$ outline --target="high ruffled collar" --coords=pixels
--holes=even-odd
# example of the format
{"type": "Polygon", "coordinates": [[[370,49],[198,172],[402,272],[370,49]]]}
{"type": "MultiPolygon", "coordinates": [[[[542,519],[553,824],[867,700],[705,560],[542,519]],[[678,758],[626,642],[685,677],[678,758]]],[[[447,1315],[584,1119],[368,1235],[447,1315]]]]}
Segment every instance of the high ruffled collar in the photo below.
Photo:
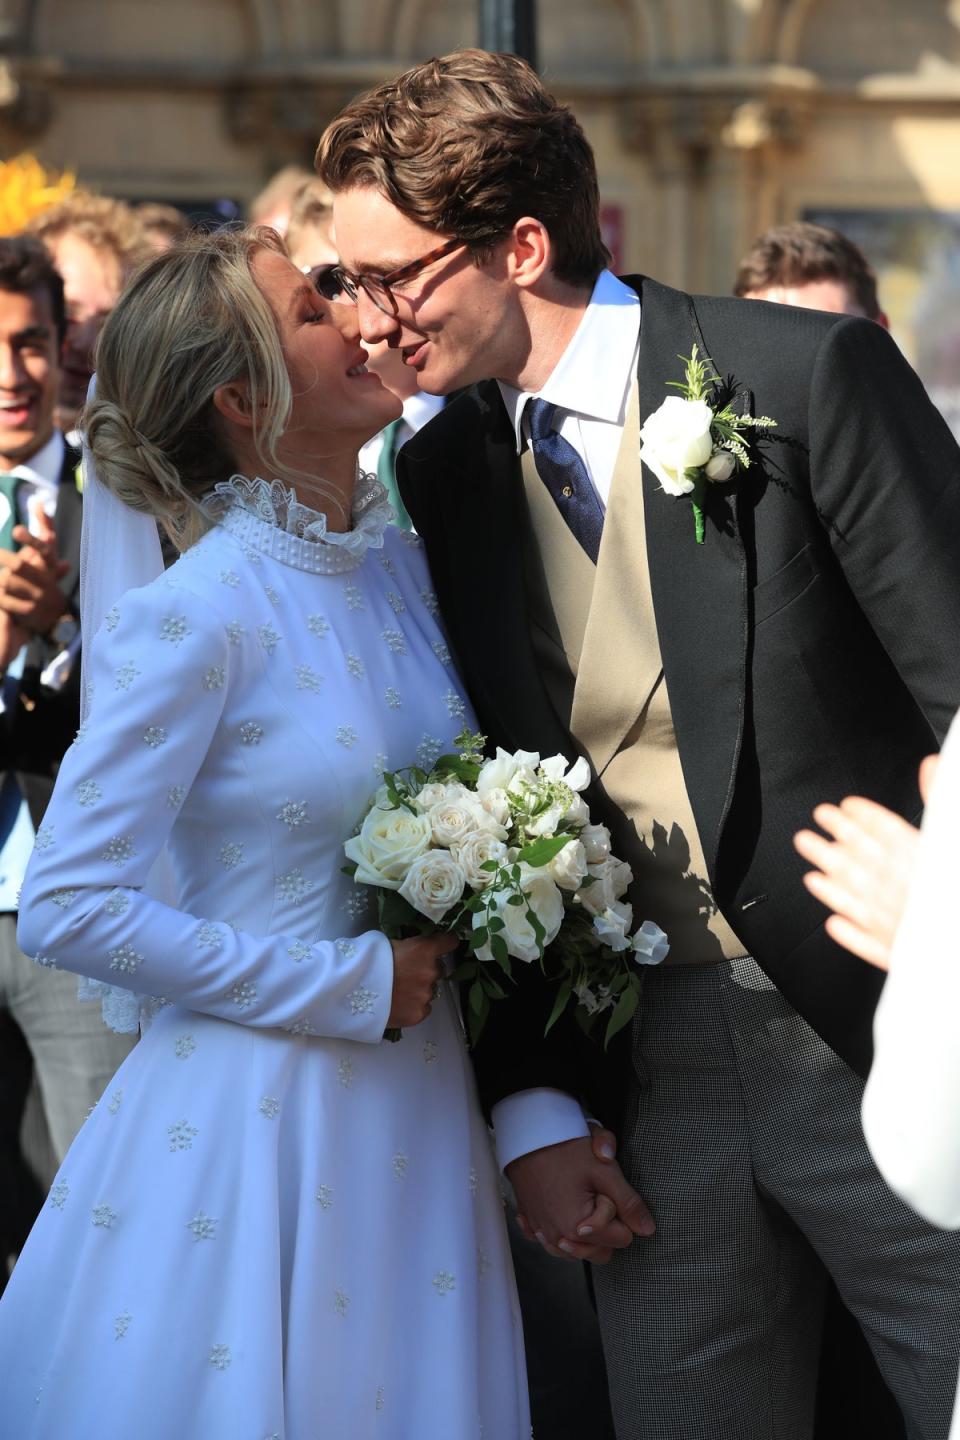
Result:
{"type": "Polygon", "coordinates": [[[316,573],[339,573],[359,567],[369,549],[383,548],[385,530],[395,516],[384,488],[374,476],[360,471],[352,505],[352,528],[344,532],[328,532],[327,515],[300,503],[294,492],[278,480],[251,479],[238,474],[217,484],[202,504],[211,519],[238,537],[244,544],[294,567],[316,573]]]}

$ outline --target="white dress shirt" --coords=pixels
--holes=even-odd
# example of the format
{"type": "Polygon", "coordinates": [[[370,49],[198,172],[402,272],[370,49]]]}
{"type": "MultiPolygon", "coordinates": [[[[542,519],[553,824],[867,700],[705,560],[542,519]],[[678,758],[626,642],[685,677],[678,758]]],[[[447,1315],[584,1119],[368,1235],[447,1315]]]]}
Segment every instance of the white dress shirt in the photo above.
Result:
{"type": "Polygon", "coordinates": [[[17,465],[9,472],[24,481],[18,492],[19,520],[36,534],[38,529],[35,505],[30,505],[35,497],[48,517],[53,519],[56,511],[57,499],[64,454],[64,439],[59,431],[55,430],[47,442],[28,460],[17,465]]]}
{"type": "Polygon", "coordinates": [[[515,431],[518,455],[529,438],[528,401],[537,397],[557,406],[557,430],[581,456],[602,504],[606,506],[637,364],[640,324],[640,297],[608,271],[603,271],[597,281],[579,327],[547,381],[538,392],[524,392],[498,380],[500,391],[515,431]]]}
{"type": "MultiPolygon", "coordinates": [[[[548,379],[538,392],[524,392],[498,380],[503,400],[515,431],[518,455],[529,439],[528,400],[539,397],[557,406],[557,430],[580,454],[602,504],[606,506],[637,366],[640,328],[640,303],[637,294],[608,271],[601,272],[579,327],[548,379]]],[[[580,1104],[572,1096],[555,1089],[539,1088],[519,1092],[499,1102],[492,1110],[498,1159],[502,1168],[524,1153],[589,1134],[580,1104]]]]}

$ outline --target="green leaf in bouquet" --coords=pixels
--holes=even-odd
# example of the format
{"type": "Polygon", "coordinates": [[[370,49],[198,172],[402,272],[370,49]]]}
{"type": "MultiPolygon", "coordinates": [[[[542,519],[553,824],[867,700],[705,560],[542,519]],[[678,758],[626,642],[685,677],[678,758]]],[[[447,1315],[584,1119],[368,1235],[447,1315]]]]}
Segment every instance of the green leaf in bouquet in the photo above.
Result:
{"type": "Polygon", "coordinates": [[[572,984],[568,978],[560,986],[557,992],[552,1010],[544,1030],[544,1035],[548,1034],[563,1012],[569,1002],[572,992],[572,984]]]}
{"type": "Polygon", "coordinates": [[[574,837],[564,832],[552,837],[541,837],[521,849],[517,857],[518,861],[525,863],[533,867],[542,867],[554,859],[574,837]]]}
{"type": "Polygon", "coordinates": [[[497,871],[499,867],[497,860],[488,860],[483,862],[482,862],[479,868],[484,872],[493,873],[497,871]]]}
{"type": "Polygon", "coordinates": [[[468,948],[473,951],[481,947],[487,943],[488,935],[488,928],[484,926],[480,926],[473,930],[468,938],[468,948]]]}
{"type": "Polygon", "coordinates": [[[350,862],[341,867],[340,866],[341,873],[351,878],[355,876],[358,867],[355,862],[350,862]]]}
{"type": "Polygon", "coordinates": [[[499,916],[495,914],[489,917],[487,927],[490,932],[496,933],[502,931],[505,927],[505,921],[499,916]]]}
{"type": "MultiPolygon", "coordinates": [[[[421,915],[396,891],[378,888],[376,891],[378,912],[381,928],[392,927],[414,927],[419,934],[424,927],[425,917],[421,915]]],[[[428,922],[425,928],[432,931],[436,927],[428,922]]]]}
{"type": "Polygon", "coordinates": [[[490,948],[494,959],[509,973],[509,955],[506,942],[500,934],[494,934],[490,940],[490,948]]]}
{"type": "Polygon", "coordinates": [[[470,788],[475,786],[480,768],[477,763],[463,759],[461,755],[446,754],[439,756],[434,768],[434,773],[440,773],[445,779],[454,776],[470,788]]]}
{"type": "Polygon", "coordinates": [[[531,907],[527,907],[526,918],[532,930],[539,949],[542,956],[546,935],[546,930],[536,913],[531,907]]]}
{"type": "Polygon", "coordinates": [[[632,985],[622,994],[609,1020],[604,1041],[604,1048],[606,1049],[614,1035],[630,1023],[638,1007],[640,996],[640,984],[632,985]]]}
{"type": "Polygon", "coordinates": [[[526,897],[521,893],[517,893],[508,897],[507,904],[515,907],[526,904],[526,897]]]}
{"type": "Polygon", "coordinates": [[[469,958],[460,962],[449,974],[447,978],[452,983],[460,984],[475,980],[479,974],[480,962],[469,958]]]}

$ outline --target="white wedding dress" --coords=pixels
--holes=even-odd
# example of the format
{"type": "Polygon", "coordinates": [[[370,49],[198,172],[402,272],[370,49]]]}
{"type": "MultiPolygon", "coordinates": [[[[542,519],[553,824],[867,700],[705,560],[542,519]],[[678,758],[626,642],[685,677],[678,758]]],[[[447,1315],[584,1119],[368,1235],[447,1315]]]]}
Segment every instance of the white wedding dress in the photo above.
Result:
{"type": "Polygon", "coordinates": [[[364,497],[348,536],[324,538],[325,522],[275,485],[223,485],[222,520],[161,579],[124,597],[92,642],[92,714],[65,759],[25,883],[20,938],[39,959],[154,998],[155,1017],[70,1149],[0,1305],[0,1435],[30,1440],[528,1440],[530,1432],[520,1326],[497,1177],[453,1000],[444,987],[429,1019],[392,1044],[381,1041],[391,999],[392,955],[363,890],[342,873],[343,849],[385,767],[431,761],[471,719],[437,622],[425,559],[416,539],[390,527],[380,492],[364,497]],[[175,872],[179,908],[163,905],[142,887],[165,844],[175,872]]]}

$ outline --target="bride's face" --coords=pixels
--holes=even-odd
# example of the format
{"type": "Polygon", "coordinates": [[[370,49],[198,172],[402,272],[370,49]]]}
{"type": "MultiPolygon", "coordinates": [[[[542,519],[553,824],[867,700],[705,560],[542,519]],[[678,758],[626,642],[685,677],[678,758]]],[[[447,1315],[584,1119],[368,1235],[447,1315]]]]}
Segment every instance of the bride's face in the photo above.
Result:
{"type": "Polygon", "coordinates": [[[353,451],[401,413],[402,404],[382,383],[376,374],[365,369],[366,353],[360,342],[355,305],[348,300],[329,301],[320,296],[310,281],[283,256],[267,249],[256,253],[252,263],[253,276],[277,318],[282,347],[293,394],[293,406],[282,447],[301,462],[353,451]]]}

